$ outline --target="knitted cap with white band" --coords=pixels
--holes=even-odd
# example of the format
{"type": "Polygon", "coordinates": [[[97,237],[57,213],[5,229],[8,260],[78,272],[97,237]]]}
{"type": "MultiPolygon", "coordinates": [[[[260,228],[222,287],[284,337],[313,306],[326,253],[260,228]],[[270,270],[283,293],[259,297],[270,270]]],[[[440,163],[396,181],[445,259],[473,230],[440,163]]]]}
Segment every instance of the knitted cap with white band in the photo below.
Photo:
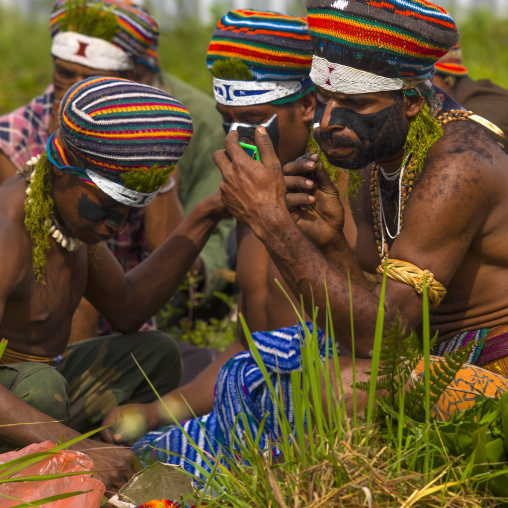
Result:
{"type": "Polygon", "coordinates": [[[213,82],[215,99],[220,104],[228,106],[247,106],[268,103],[294,94],[298,92],[302,89],[302,83],[299,81],[240,81],[219,79],[214,77],[213,82]]]}
{"type": "Polygon", "coordinates": [[[101,190],[116,201],[127,206],[134,207],[144,207],[151,203],[158,194],[160,189],[150,193],[139,192],[128,188],[109,179],[90,169],[86,169],[86,173],[92,182],[101,190]]]}
{"type": "Polygon", "coordinates": [[[134,62],[127,53],[117,46],[100,38],[93,37],[70,31],[57,33],[53,39],[51,54],[55,57],[71,62],[95,69],[113,71],[120,71],[131,70],[134,66],[134,62]]]}
{"type": "Polygon", "coordinates": [[[314,55],[311,68],[310,77],[314,84],[324,89],[335,93],[352,94],[358,94],[410,89],[427,80],[429,76],[418,78],[404,79],[384,77],[361,70],[335,63],[330,62],[324,58],[314,55]]]}

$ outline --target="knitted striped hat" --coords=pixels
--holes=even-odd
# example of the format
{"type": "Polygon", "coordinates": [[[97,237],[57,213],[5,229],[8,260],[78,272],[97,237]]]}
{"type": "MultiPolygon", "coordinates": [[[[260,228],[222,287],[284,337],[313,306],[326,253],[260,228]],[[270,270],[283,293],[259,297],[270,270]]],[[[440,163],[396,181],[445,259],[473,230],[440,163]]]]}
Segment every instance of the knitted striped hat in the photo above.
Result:
{"type": "Polygon", "coordinates": [[[460,77],[467,76],[468,72],[467,68],[462,65],[461,51],[460,44],[456,44],[442,57],[438,61],[435,65],[436,73],[438,73],[449,76],[460,77]]]}
{"type": "Polygon", "coordinates": [[[59,134],[48,143],[48,158],[66,172],[77,175],[83,180],[98,187],[116,200],[131,206],[145,206],[153,199],[171,171],[172,167],[181,157],[192,136],[192,123],[188,111],[182,104],[166,93],[158,89],[126,80],[106,77],[95,77],[83,81],[70,88],[62,100],[59,116],[59,134]]]}
{"type": "Polygon", "coordinates": [[[207,66],[214,76],[214,88],[217,102],[229,105],[242,105],[285,102],[298,98],[312,90],[312,84],[309,77],[312,60],[312,44],[305,19],[279,13],[250,10],[233,10],[221,18],[214,32],[208,49],[207,66]]]}
{"type": "Polygon", "coordinates": [[[144,56],[148,48],[157,42],[159,30],[156,21],[145,10],[138,7],[130,0],[58,0],[54,3],[50,18],[50,30],[53,38],[52,55],[62,59],[97,69],[113,71],[120,71],[132,69],[136,60],[144,56]]]}
{"type": "Polygon", "coordinates": [[[311,76],[315,83],[331,91],[346,93],[363,93],[387,90],[410,89],[432,76],[435,62],[447,52],[459,40],[454,20],[444,9],[425,0],[321,0],[307,0],[308,22],[315,53],[311,76]]]}

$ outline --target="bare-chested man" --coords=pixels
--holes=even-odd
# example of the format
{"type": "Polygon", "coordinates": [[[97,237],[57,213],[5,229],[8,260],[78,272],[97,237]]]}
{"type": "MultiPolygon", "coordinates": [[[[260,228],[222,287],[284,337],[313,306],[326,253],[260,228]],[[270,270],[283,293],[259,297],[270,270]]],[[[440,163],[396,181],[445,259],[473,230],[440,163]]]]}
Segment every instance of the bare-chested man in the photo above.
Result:
{"type": "MultiPolygon", "coordinates": [[[[304,19],[286,15],[248,10],[230,11],[219,21],[208,50],[208,66],[214,77],[214,86],[217,109],[222,116],[225,133],[236,130],[241,141],[253,145],[256,126],[264,124],[283,164],[293,161],[305,153],[308,143],[315,106],[315,94],[308,75],[312,58],[312,47],[309,33],[304,19]],[[257,62],[258,54],[246,55],[245,47],[254,47],[260,39],[264,46],[256,49],[265,58],[262,65],[257,62]],[[277,59],[270,60],[270,53],[280,51],[277,59]],[[259,39],[259,31],[264,31],[264,38],[259,39]],[[248,24],[249,30],[238,30],[248,24]]],[[[297,318],[291,304],[277,285],[277,280],[288,289],[264,246],[244,223],[237,223],[237,283],[241,291],[239,308],[251,331],[266,331],[296,324],[297,318]]],[[[194,414],[198,416],[211,412],[215,382],[220,367],[235,354],[248,348],[240,325],[236,340],[213,364],[190,383],[167,395],[165,399],[179,419],[188,419],[194,414]]],[[[168,414],[158,401],[146,406],[118,407],[106,418],[105,424],[118,420],[115,433],[113,427],[103,432],[106,439],[116,443],[134,439],[147,431],[160,427],[168,421],[168,414]],[[121,418],[138,411],[146,417],[145,425],[137,429],[138,434],[127,435],[121,418]]],[[[128,430],[135,430],[128,423],[128,430]]]]}
{"type": "MultiPolygon", "coordinates": [[[[99,424],[111,408],[124,402],[148,402],[154,398],[154,393],[131,358],[132,353],[161,390],[168,391],[179,385],[181,368],[178,348],[170,338],[159,332],[136,332],[144,321],[164,304],[180,283],[224,211],[218,193],[205,200],[177,227],[172,236],[143,263],[126,275],[108,248],[100,243],[124,228],[131,210],[144,206],[154,199],[187,145],[192,134],[192,122],[186,109],[168,94],[157,89],[125,80],[97,76],[86,80],[71,88],[61,102],[59,130],[48,140],[46,152],[28,166],[26,174],[13,177],[0,188],[1,202],[0,252],[2,257],[0,284],[0,336],[8,339],[8,349],[0,361],[0,439],[3,445],[19,447],[35,442],[68,440],[99,424]],[[74,311],[83,295],[125,334],[83,341],[66,348],[74,311]]],[[[122,486],[132,473],[134,455],[127,449],[86,440],[73,446],[90,454],[109,492],[122,486]]]]}
{"type": "MultiPolygon", "coordinates": [[[[432,332],[438,332],[438,355],[487,334],[485,345],[477,345],[470,361],[495,371],[498,360],[508,354],[508,299],[505,288],[508,282],[507,227],[508,199],[508,159],[482,126],[446,97],[442,107],[428,81],[432,74],[434,62],[458,41],[454,22],[442,8],[419,2],[405,2],[402,11],[395,2],[307,0],[308,20],[315,51],[311,77],[317,89],[317,105],[314,123],[317,140],[331,162],[354,171],[361,171],[364,179],[354,216],[358,234],[355,252],[350,249],[343,235],[343,208],[328,178],[310,156],[284,167],[290,187],[304,187],[303,179],[314,173],[317,185],[314,194],[290,194],[286,199],[286,185],[280,174],[281,166],[271,148],[266,130],[258,128],[255,141],[262,153],[262,164],[248,159],[238,145],[236,134],[230,134],[225,141],[226,151],[216,155],[216,162],[223,172],[222,199],[236,218],[248,224],[265,246],[294,294],[302,294],[306,305],[326,306],[325,280],[339,345],[350,348],[348,272],[352,280],[356,353],[364,358],[359,370],[368,369],[381,287],[370,283],[362,272],[383,273],[383,259],[387,259],[389,268],[385,299],[386,325],[390,327],[398,313],[407,329],[419,328],[422,318],[421,280],[425,272],[430,287],[432,332]],[[297,207],[292,216],[284,200],[297,207]]],[[[341,357],[342,373],[347,373],[351,360],[341,357]]]]}

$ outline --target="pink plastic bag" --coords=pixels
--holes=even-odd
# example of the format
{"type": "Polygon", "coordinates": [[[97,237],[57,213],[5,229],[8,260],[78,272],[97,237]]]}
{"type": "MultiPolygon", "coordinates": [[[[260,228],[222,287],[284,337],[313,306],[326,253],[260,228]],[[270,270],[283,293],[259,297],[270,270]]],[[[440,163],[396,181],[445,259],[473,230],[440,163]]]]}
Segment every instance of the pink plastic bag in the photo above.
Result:
{"type": "MultiPolygon", "coordinates": [[[[53,502],[41,505],[45,508],[99,508],[106,486],[99,480],[92,478],[90,474],[84,474],[50,480],[21,482],[17,483],[0,484],[0,508],[8,508],[19,505],[20,501],[10,499],[4,496],[10,496],[25,501],[30,501],[37,505],[37,500],[65,493],[92,490],[90,492],[53,502]]],[[[93,470],[93,462],[86,454],[76,451],[63,450],[56,454],[46,457],[39,462],[14,475],[14,477],[23,477],[93,470]]],[[[56,446],[52,443],[47,441],[39,444],[33,444],[17,451],[0,454],[0,465],[14,459],[35,453],[48,451],[56,446]]]]}

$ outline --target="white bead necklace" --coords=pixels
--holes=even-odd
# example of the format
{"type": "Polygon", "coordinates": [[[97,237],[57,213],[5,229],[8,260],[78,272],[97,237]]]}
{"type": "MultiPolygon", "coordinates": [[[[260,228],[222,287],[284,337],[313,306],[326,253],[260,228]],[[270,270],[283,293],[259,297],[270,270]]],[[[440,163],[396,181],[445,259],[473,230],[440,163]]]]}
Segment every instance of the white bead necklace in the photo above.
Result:
{"type": "MultiPolygon", "coordinates": [[[[66,235],[60,230],[53,214],[50,218],[46,219],[45,226],[49,229],[49,233],[56,243],[60,245],[69,252],[74,252],[83,244],[80,240],[66,235]]],[[[31,158],[26,164],[26,170],[25,174],[28,184],[26,191],[28,202],[31,203],[32,199],[30,195],[32,191],[30,184],[31,184],[31,179],[35,173],[36,169],[36,165],[40,158],[40,155],[31,158]]]]}

